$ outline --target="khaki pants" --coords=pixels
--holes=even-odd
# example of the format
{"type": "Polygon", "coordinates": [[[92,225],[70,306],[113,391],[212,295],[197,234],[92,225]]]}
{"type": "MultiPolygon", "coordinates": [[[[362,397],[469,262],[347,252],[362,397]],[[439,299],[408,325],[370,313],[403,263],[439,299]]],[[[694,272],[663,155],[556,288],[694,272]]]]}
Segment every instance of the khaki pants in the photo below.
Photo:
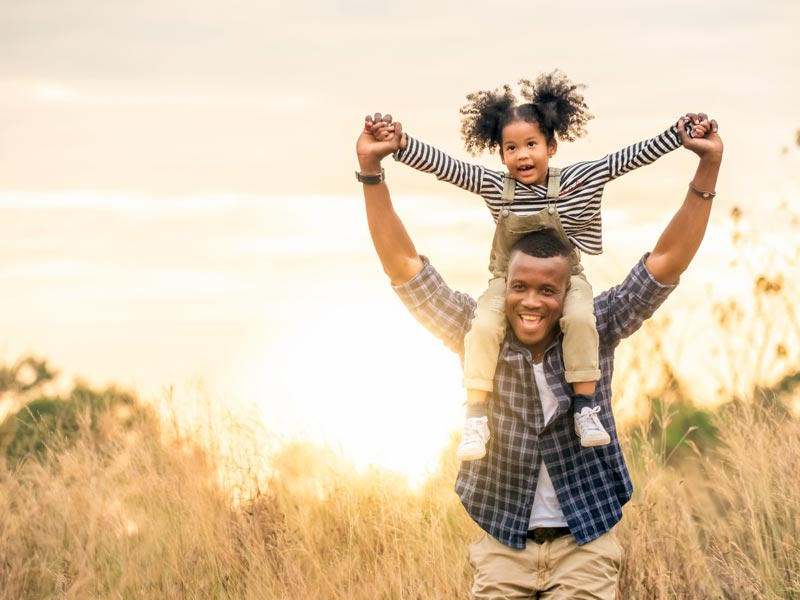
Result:
{"type": "Polygon", "coordinates": [[[487,534],[469,546],[469,560],[475,571],[472,592],[473,600],[502,600],[539,598],[551,600],[562,599],[612,599],[616,597],[616,590],[622,558],[622,552],[613,530],[580,547],[570,534],[541,545],[529,540],[526,548],[521,550],[511,549],[487,534]]]}

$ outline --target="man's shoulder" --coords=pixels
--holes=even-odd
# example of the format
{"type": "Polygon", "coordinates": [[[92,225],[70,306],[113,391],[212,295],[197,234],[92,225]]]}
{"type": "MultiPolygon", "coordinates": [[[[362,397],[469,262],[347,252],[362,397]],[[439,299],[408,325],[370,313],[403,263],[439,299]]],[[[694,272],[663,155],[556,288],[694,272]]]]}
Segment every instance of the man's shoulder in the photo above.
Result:
{"type": "Polygon", "coordinates": [[[437,270],[425,256],[421,256],[423,263],[422,269],[407,282],[393,287],[394,291],[418,322],[439,338],[452,350],[458,353],[463,353],[463,340],[471,324],[477,302],[469,295],[452,289],[437,270]]]}
{"type": "Polygon", "coordinates": [[[644,320],[648,319],[670,294],[677,285],[666,285],[657,281],[647,268],[646,259],[649,254],[645,254],[636,264],[621,283],[597,295],[594,299],[595,314],[598,332],[602,335],[606,334],[616,338],[626,337],[639,328],[644,320]]]}
{"type": "Polygon", "coordinates": [[[650,254],[649,252],[643,255],[631,269],[621,283],[597,295],[595,300],[602,297],[617,294],[623,291],[641,293],[650,293],[659,294],[664,292],[668,293],[675,289],[676,285],[669,285],[658,282],[647,267],[646,261],[650,254]]]}
{"type": "Polygon", "coordinates": [[[408,308],[419,306],[430,300],[437,295],[457,295],[464,307],[474,304],[475,300],[465,293],[454,290],[449,286],[442,275],[430,261],[427,256],[420,255],[423,265],[416,275],[404,283],[397,285],[392,285],[392,288],[408,308]]]}

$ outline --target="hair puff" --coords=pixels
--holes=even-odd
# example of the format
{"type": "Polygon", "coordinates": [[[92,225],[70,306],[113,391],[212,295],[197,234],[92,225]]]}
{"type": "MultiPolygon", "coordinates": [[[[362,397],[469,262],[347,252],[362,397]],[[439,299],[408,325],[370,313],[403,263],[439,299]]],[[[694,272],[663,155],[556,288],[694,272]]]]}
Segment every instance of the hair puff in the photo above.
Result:
{"type": "Polygon", "coordinates": [[[476,155],[487,149],[491,154],[500,145],[502,125],[507,121],[507,116],[512,110],[516,102],[510,86],[506,85],[501,89],[497,89],[493,91],[480,91],[467,95],[467,104],[460,109],[462,120],[461,133],[465,143],[466,150],[472,155],[476,155]]]}
{"type": "Polygon", "coordinates": [[[581,84],[576,84],[571,81],[560,71],[556,69],[551,73],[539,75],[534,83],[526,79],[519,80],[521,96],[536,106],[541,126],[557,134],[559,138],[568,141],[572,141],[586,134],[586,123],[594,117],[588,111],[588,107],[581,92],[586,87],[581,84]]]}

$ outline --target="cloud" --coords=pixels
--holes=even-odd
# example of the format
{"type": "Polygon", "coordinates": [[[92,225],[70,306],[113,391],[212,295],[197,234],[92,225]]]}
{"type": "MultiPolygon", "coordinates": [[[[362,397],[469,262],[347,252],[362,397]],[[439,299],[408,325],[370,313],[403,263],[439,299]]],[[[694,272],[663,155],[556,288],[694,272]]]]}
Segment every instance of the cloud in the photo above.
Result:
{"type": "Polygon", "coordinates": [[[30,102],[90,108],[118,108],[122,109],[155,108],[171,109],[184,108],[207,110],[230,110],[235,111],[246,110],[276,112],[288,112],[312,110],[320,106],[319,99],[302,93],[284,92],[225,93],[204,91],[160,91],[156,90],[128,93],[91,90],[87,87],[69,86],[57,82],[41,81],[11,83],[0,86],[7,101],[16,98],[18,102],[30,102]]]}

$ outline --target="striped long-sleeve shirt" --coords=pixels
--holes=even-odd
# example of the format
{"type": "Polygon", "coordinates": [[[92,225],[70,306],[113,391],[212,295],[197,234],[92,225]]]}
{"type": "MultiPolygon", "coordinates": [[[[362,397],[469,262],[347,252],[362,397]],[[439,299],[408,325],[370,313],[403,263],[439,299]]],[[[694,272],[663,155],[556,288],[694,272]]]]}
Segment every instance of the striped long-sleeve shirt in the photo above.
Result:
{"type": "MultiPolygon", "coordinates": [[[[589,254],[600,254],[602,250],[602,225],[600,209],[603,191],[606,183],[639,167],[650,164],[662,156],[678,148],[681,144],[676,124],[653,138],[629,146],[595,161],[580,162],[561,169],[561,187],[557,204],[559,216],[566,233],[576,247],[589,254]]],[[[496,222],[502,206],[504,171],[495,170],[455,159],[441,151],[407,135],[407,147],[395,152],[395,159],[420,171],[433,173],[437,178],[482,196],[496,222]]],[[[522,215],[533,214],[547,207],[546,185],[529,185],[516,181],[514,202],[506,207],[513,212],[522,215]]]]}

